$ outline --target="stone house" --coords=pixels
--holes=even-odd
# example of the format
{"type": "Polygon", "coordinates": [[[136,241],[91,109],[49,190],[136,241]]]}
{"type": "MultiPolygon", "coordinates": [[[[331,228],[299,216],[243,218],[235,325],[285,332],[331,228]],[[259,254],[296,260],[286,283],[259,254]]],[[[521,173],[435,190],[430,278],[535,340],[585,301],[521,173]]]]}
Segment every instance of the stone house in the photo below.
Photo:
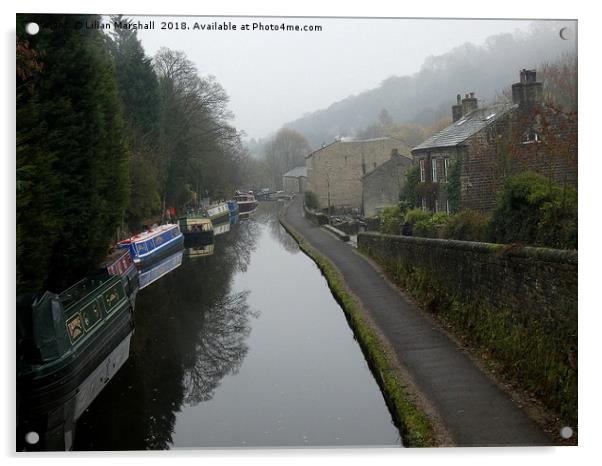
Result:
{"type": "Polygon", "coordinates": [[[453,123],[414,148],[412,152],[420,173],[420,182],[418,188],[421,206],[434,212],[442,211],[449,213],[463,209],[471,209],[483,212],[495,209],[497,195],[508,176],[527,170],[535,171],[558,183],[565,183],[577,187],[577,116],[562,112],[543,102],[543,83],[536,81],[536,70],[521,70],[520,81],[512,85],[512,103],[497,103],[483,108],[479,107],[477,98],[472,93],[457,97],[457,104],[452,107],[453,123]],[[452,172],[457,174],[458,180],[452,180],[452,172]]]}
{"type": "Polygon", "coordinates": [[[321,209],[329,208],[333,211],[353,211],[360,212],[362,208],[362,178],[367,172],[388,161],[395,149],[400,153],[409,153],[408,149],[402,141],[389,137],[351,141],[343,140],[338,140],[315,151],[306,157],[306,162],[308,181],[307,189],[315,193],[321,209]]]}
{"type": "Polygon", "coordinates": [[[363,194],[363,214],[367,217],[371,217],[377,215],[384,207],[395,205],[399,200],[399,196],[405,184],[405,177],[406,171],[412,164],[412,157],[409,155],[401,155],[394,150],[389,160],[366,173],[362,178],[363,194]]]}
{"type": "Polygon", "coordinates": [[[296,167],[290,170],[283,175],[283,191],[291,193],[301,193],[305,192],[307,183],[307,169],[304,165],[299,167],[296,167]]]}

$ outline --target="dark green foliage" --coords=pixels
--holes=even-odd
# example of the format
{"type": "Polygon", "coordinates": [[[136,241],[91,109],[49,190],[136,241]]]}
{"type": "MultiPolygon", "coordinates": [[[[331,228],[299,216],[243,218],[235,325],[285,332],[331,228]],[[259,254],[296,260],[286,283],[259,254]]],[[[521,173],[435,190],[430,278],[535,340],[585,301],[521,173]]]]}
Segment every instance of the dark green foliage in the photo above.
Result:
{"type": "Polygon", "coordinates": [[[574,188],[557,186],[544,177],[532,172],[525,172],[509,178],[506,182],[503,190],[500,194],[497,207],[493,214],[488,233],[490,241],[501,243],[523,243],[531,245],[565,249],[577,249],[577,194],[574,188]]]}
{"type": "Polygon", "coordinates": [[[379,214],[381,229],[382,232],[388,234],[401,234],[404,222],[404,216],[401,212],[400,206],[391,206],[389,207],[385,207],[379,214]]]}
{"type": "Polygon", "coordinates": [[[114,77],[114,69],[105,49],[101,32],[97,30],[80,30],[73,27],[75,21],[94,21],[95,17],[20,15],[17,31],[19,40],[28,42],[30,49],[34,51],[40,68],[29,75],[17,72],[17,170],[20,188],[17,195],[18,266],[17,264],[18,289],[36,289],[42,286],[58,291],[87,273],[104,257],[115,229],[122,219],[127,197],[128,170],[126,165],[127,155],[119,97],[114,77]],[[41,30],[37,36],[27,36],[22,29],[29,20],[40,24],[41,30]],[[51,20],[56,26],[51,30],[47,25],[51,20]]]}
{"type": "Polygon", "coordinates": [[[489,218],[485,215],[475,211],[469,210],[464,210],[450,216],[442,232],[443,238],[467,241],[476,241],[483,242],[487,240],[487,230],[489,218]]]}
{"type": "Polygon", "coordinates": [[[461,166],[459,161],[454,161],[449,168],[448,178],[448,182],[446,186],[447,196],[449,202],[451,213],[457,212],[460,206],[461,196],[461,184],[460,182],[461,166]]]}
{"type": "MultiPolygon", "coordinates": [[[[130,154],[129,167],[131,183],[129,201],[126,213],[126,220],[131,227],[136,227],[141,223],[159,215],[161,211],[161,196],[158,163],[159,155],[157,147],[158,143],[161,105],[160,101],[158,80],[152,66],[151,59],[146,56],[137,36],[136,29],[115,28],[110,38],[106,38],[106,46],[115,62],[115,73],[124,110],[125,123],[127,130],[130,154]]],[[[117,16],[112,18],[113,21],[128,22],[127,18],[117,16]]]]}
{"type": "Polygon", "coordinates": [[[306,191],[304,194],[304,202],[306,207],[310,209],[318,209],[319,205],[317,195],[312,191],[306,191]]]}
{"type": "Polygon", "coordinates": [[[449,220],[449,216],[445,213],[439,211],[428,218],[420,219],[415,222],[413,230],[413,235],[423,237],[436,238],[441,237],[441,233],[449,220]]]}
{"type": "Polygon", "coordinates": [[[405,177],[406,178],[404,187],[400,197],[401,200],[406,202],[409,206],[409,208],[414,208],[418,207],[419,200],[418,195],[417,188],[420,181],[419,167],[415,165],[413,165],[406,170],[405,177]]]}
{"type": "Polygon", "coordinates": [[[404,219],[405,223],[410,225],[414,225],[418,222],[428,220],[431,218],[432,214],[430,211],[426,211],[419,208],[415,208],[410,210],[405,213],[404,219]]]}

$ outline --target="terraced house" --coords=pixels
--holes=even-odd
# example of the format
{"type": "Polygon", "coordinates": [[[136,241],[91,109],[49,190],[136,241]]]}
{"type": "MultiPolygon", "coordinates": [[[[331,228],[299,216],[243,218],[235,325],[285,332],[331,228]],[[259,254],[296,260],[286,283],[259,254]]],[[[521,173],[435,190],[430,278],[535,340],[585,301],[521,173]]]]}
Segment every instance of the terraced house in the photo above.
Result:
{"type": "Polygon", "coordinates": [[[478,100],[473,93],[457,97],[457,103],[452,108],[453,123],[414,148],[412,153],[419,168],[420,180],[418,191],[422,208],[437,212],[441,211],[450,213],[463,209],[471,209],[483,212],[492,210],[495,206],[497,193],[508,176],[527,170],[533,170],[560,184],[566,183],[577,187],[577,120],[575,115],[564,113],[543,101],[543,83],[536,80],[536,70],[521,70],[520,81],[512,85],[512,102],[498,103],[479,109],[478,100]]]}
{"type": "Polygon", "coordinates": [[[338,140],[310,154],[306,158],[308,189],[316,194],[321,209],[329,208],[332,212],[351,211],[361,212],[363,208],[363,200],[362,177],[371,170],[390,160],[394,152],[409,155],[409,149],[402,141],[389,137],[362,140],[338,140]]]}

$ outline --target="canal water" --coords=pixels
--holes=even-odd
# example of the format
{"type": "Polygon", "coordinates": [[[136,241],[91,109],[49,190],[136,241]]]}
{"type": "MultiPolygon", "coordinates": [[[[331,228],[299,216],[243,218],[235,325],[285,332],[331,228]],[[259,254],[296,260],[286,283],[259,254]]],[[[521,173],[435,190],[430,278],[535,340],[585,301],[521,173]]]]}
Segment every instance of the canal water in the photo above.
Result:
{"type": "Polygon", "coordinates": [[[401,441],[381,393],[341,310],[319,270],[278,223],[277,210],[281,203],[261,203],[254,217],[222,230],[212,247],[193,251],[187,250],[176,268],[139,292],[135,312],[136,326],[127,362],[77,422],[75,450],[124,450],[198,448],[208,447],[401,446],[401,441]]]}

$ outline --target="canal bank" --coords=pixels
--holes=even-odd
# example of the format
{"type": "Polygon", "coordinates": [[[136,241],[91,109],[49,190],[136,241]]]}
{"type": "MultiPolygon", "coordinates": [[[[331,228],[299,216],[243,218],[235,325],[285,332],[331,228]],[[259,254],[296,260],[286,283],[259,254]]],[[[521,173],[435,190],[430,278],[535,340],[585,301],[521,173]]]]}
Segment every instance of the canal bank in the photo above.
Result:
{"type": "MultiPolygon", "coordinates": [[[[462,348],[387,281],[380,270],[346,244],[305,219],[302,212],[302,199],[298,198],[287,205],[281,215],[281,221],[296,237],[305,251],[316,256],[315,260],[322,265],[327,277],[339,277],[341,283],[331,283],[331,288],[344,290],[342,299],[347,308],[362,314],[364,325],[374,324],[373,334],[380,334],[380,342],[368,346],[381,346],[384,355],[390,350],[396,361],[385,362],[400,369],[396,371],[398,381],[389,383],[402,389],[402,393],[387,393],[387,383],[383,388],[389,401],[406,397],[405,401],[396,402],[397,417],[408,418],[405,409],[409,406],[410,418],[406,420],[406,437],[411,429],[407,424],[423,412],[430,421],[433,445],[452,444],[459,446],[509,446],[552,445],[551,441],[533,420],[492,380],[478,368],[462,348]]],[[[409,445],[420,445],[420,442],[408,441],[409,445]]],[[[418,439],[422,432],[429,434],[419,428],[418,439]]]]}

